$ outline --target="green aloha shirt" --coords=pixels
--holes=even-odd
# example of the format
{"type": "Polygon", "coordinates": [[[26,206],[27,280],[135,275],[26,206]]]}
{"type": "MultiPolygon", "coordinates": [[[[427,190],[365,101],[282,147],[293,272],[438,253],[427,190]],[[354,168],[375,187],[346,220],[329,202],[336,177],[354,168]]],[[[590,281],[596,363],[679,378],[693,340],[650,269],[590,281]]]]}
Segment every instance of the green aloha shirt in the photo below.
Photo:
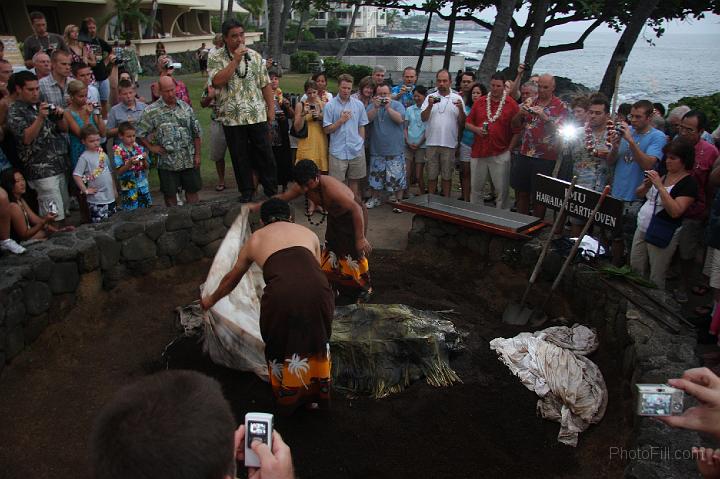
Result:
{"type": "Polygon", "coordinates": [[[158,169],[177,171],[194,168],[194,156],[195,152],[194,139],[201,136],[200,125],[192,108],[187,103],[178,99],[175,108],[170,108],[161,97],[144,110],[137,125],[136,135],[141,138],[154,137],[154,143],[162,146],[167,154],[160,155],[157,165],[158,169]]]}
{"type": "MultiPolygon", "coordinates": [[[[250,61],[246,64],[242,61],[229,81],[224,87],[216,88],[217,121],[226,126],[250,125],[267,121],[266,104],[262,92],[262,88],[269,84],[269,78],[265,63],[260,54],[253,50],[249,49],[250,61]],[[246,78],[240,78],[245,72],[248,67],[246,78]]],[[[212,52],[208,59],[208,84],[212,84],[213,77],[232,61],[225,48],[219,48],[212,52]]]]}

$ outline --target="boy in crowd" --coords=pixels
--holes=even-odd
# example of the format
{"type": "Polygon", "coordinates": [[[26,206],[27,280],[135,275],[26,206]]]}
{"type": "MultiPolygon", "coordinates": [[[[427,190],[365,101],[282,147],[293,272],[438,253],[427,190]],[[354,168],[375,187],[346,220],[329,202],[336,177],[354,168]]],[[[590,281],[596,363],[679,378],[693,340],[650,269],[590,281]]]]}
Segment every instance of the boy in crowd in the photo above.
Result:
{"type": "Polygon", "coordinates": [[[406,146],[405,151],[406,173],[409,188],[413,174],[418,184],[419,194],[425,194],[424,176],[425,152],[426,152],[425,137],[425,124],[421,118],[421,108],[425,100],[427,93],[427,89],[421,85],[416,85],[413,95],[414,104],[406,109],[405,116],[405,126],[404,133],[406,146]]]}
{"type": "Polygon", "coordinates": [[[90,219],[92,223],[98,223],[107,219],[115,213],[116,209],[115,199],[116,195],[114,184],[107,155],[100,147],[100,136],[98,130],[93,125],[87,125],[81,129],[81,139],[86,149],[80,157],[73,173],[73,177],[82,195],[86,195],[90,213],[90,219]]]}
{"type": "Polygon", "coordinates": [[[135,127],[129,122],[123,122],[117,127],[119,142],[113,147],[113,165],[116,171],[120,188],[121,207],[126,210],[133,210],[141,207],[148,208],[152,206],[152,200],[147,177],[147,171],[149,167],[146,151],[136,141],[135,127]]]}

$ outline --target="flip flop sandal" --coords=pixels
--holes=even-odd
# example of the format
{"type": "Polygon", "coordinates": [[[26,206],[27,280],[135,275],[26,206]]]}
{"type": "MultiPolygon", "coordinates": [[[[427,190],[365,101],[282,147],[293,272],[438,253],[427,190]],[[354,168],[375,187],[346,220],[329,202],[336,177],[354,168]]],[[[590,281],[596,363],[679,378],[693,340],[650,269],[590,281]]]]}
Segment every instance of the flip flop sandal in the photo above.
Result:
{"type": "Polygon", "coordinates": [[[691,290],[691,292],[695,295],[699,296],[703,296],[708,293],[710,289],[709,286],[701,285],[697,286],[694,286],[691,290]]]}
{"type": "Polygon", "coordinates": [[[226,188],[224,184],[219,184],[215,187],[215,191],[220,192],[224,191],[226,188]]]}

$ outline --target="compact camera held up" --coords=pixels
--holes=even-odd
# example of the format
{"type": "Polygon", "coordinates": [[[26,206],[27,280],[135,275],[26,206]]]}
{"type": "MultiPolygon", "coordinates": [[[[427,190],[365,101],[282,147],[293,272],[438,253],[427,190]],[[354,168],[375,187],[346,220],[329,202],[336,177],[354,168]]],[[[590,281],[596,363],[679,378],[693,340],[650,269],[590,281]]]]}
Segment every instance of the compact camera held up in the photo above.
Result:
{"type": "Polygon", "coordinates": [[[641,416],[668,416],[681,415],[684,410],[683,399],[684,401],[684,391],[667,385],[659,384],[637,384],[638,399],[637,400],[637,414],[641,416]]]}

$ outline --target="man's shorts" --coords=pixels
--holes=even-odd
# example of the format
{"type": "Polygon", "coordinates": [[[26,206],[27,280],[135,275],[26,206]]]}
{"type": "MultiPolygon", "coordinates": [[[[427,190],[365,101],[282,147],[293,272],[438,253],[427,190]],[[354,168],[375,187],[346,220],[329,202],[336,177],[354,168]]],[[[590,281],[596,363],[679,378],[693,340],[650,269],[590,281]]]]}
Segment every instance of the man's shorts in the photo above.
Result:
{"type": "Polygon", "coordinates": [[[95,83],[99,93],[100,101],[105,102],[109,100],[110,92],[110,86],[109,79],[105,79],[105,80],[95,83]]]}
{"type": "Polygon", "coordinates": [[[413,150],[406,147],[405,150],[405,158],[417,164],[424,164],[426,161],[426,148],[420,148],[413,150]]]}
{"type": "Polygon", "coordinates": [[[329,174],[340,181],[351,180],[358,180],[364,178],[367,174],[367,168],[364,150],[359,156],[346,160],[339,159],[330,153],[329,158],[329,174]]]}
{"type": "Polygon", "coordinates": [[[462,162],[468,163],[471,161],[472,155],[472,147],[461,143],[459,147],[460,148],[459,157],[459,161],[462,162]]]}
{"type": "Polygon", "coordinates": [[[57,208],[57,212],[56,221],[64,220],[69,207],[69,196],[66,178],[64,174],[60,174],[40,179],[27,180],[27,184],[37,193],[38,208],[39,216],[43,217],[48,214],[50,204],[54,203],[57,208]]]}
{"type": "Polygon", "coordinates": [[[720,289],[720,250],[709,247],[707,249],[706,257],[703,269],[703,274],[709,278],[709,286],[714,289],[720,289]]]}
{"type": "Polygon", "coordinates": [[[511,170],[510,184],[514,190],[521,192],[535,192],[536,174],[541,174],[551,176],[555,165],[555,161],[536,158],[518,154],[515,161],[513,162],[511,170]]]}
{"type": "Polygon", "coordinates": [[[407,189],[407,182],[404,157],[402,154],[395,156],[371,156],[370,173],[368,177],[368,182],[370,187],[375,190],[380,191],[384,190],[390,192],[395,192],[407,189]]]}
{"type": "Polygon", "coordinates": [[[428,179],[430,181],[434,181],[440,175],[444,181],[448,181],[452,179],[452,175],[454,170],[455,154],[455,148],[451,148],[439,146],[427,146],[426,159],[428,179]]]}
{"type": "Polygon", "coordinates": [[[174,197],[180,188],[187,193],[197,193],[202,187],[202,182],[199,169],[192,168],[176,171],[158,169],[158,173],[160,182],[160,188],[164,196],[174,197]]]}
{"type": "Polygon", "coordinates": [[[117,210],[115,202],[107,204],[88,204],[89,214],[91,223],[99,223],[111,217],[117,210]]]}
{"type": "Polygon", "coordinates": [[[705,229],[703,224],[703,220],[697,219],[685,218],[682,222],[682,226],[678,233],[679,237],[679,249],[681,260],[694,260],[702,245],[705,234],[705,229]]]}
{"type": "Polygon", "coordinates": [[[227,148],[223,126],[219,122],[211,120],[210,125],[210,158],[212,162],[224,161],[227,148]]]}

